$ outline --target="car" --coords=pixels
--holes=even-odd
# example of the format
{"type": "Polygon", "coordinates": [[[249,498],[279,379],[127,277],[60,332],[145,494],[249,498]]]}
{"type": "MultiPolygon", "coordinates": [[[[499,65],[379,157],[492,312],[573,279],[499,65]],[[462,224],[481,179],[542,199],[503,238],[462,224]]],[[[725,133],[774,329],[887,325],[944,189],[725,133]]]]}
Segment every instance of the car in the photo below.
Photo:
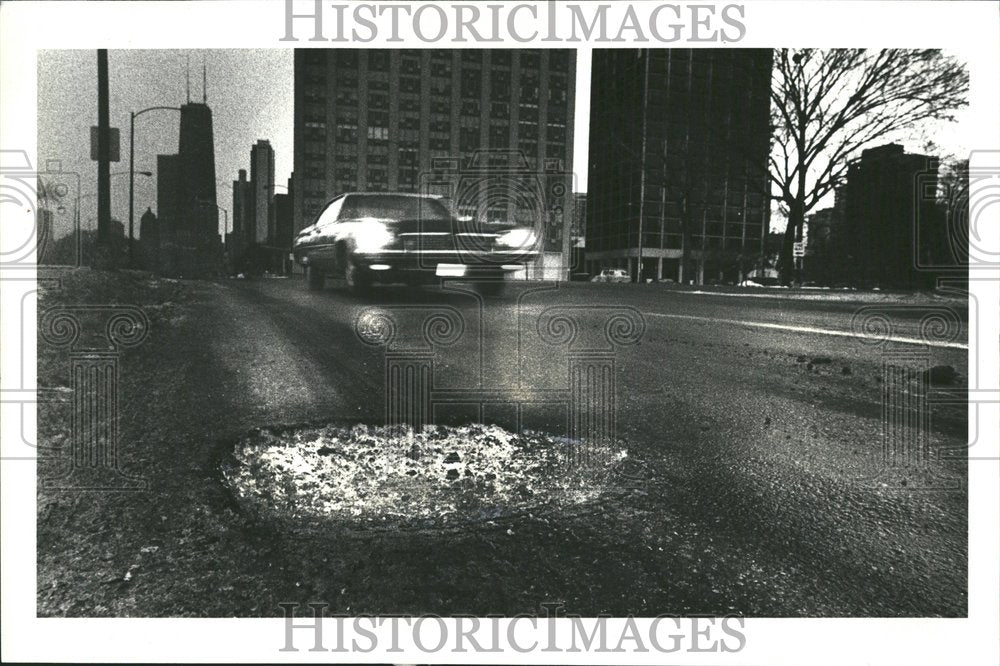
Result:
{"type": "Polygon", "coordinates": [[[362,293],[375,284],[400,283],[414,285],[431,283],[441,278],[471,278],[482,293],[497,295],[502,292],[506,274],[520,270],[537,258],[539,238],[533,228],[504,222],[478,222],[469,217],[458,217],[451,212],[440,197],[412,193],[352,192],[335,197],[328,202],[312,224],[302,229],[294,239],[292,249],[294,260],[304,268],[307,288],[314,290],[322,289],[328,276],[342,278],[349,290],[362,293]]]}
{"type": "Polygon", "coordinates": [[[591,279],[592,282],[611,282],[615,283],[630,282],[631,279],[627,271],[623,269],[605,269],[591,279]]]}

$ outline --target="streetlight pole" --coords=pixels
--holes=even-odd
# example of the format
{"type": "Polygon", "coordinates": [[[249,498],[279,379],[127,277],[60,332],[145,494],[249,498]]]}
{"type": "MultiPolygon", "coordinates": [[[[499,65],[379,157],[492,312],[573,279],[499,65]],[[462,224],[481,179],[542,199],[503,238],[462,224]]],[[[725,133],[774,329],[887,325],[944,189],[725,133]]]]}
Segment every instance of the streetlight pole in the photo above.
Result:
{"type": "Polygon", "coordinates": [[[180,112],[182,110],[178,107],[160,106],[153,106],[141,110],[137,112],[130,112],[130,143],[129,166],[129,244],[128,248],[129,258],[129,265],[134,268],[134,174],[134,148],[135,126],[135,119],[144,113],[156,110],[168,110],[180,112]]]}

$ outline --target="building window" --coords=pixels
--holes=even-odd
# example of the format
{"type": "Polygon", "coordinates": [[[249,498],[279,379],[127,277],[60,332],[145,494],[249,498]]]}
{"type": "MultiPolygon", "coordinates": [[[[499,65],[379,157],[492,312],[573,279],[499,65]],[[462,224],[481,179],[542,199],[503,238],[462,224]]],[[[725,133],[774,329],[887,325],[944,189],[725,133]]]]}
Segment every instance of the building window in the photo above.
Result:
{"type": "Polygon", "coordinates": [[[345,49],[343,50],[338,50],[334,51],[337,64],[343,67],[356,67],[358,64],[358,50],[350,49],[345,49]]]}
{"type": "Polygon", "coordinates": [[[390,54],[388,50],[383,50],[373,49],[368,51],[368,68],[373,71],[389,71],[390,54]]]}
{"type": "Polygon", "coordinates": [[[369,126],[368,129],[368,139],[375,141],[387,141],[389,137],[389,131],[387,127],[369,126]]]}
{"type": "Polygon", "coordinates": [[[518,132],[519,138],[530,139],[537,139],[539,135],[539,131],[537,121],[533,120],[519,120],[518,127],[518,132]]]}
{"type": "Polygon", "coordinates": [[[405,93],[419,93],[421,88],[421,82],[419,78],[407,77],[402,77],[400,81],[400,90],[405,93]]]}
{"type": "Polygon", "coordinates": [[[508,66],[511,64],[511,50],[490,50],[491,62],[493,65],[508,66]]]}
{"type": "Polygon", "coordinates": [[[398,173],[398,181],[401,186],[407,186],[412,187],[416,185],[418,173],[416,169],[405,168],[405,169],[401,168],[398,173]]]}
{"type": "Polygon", "coordinates": [[[562,142],[566,140],[566,128],[562,126],[558,126],[550,124],[547,127],[547,140],[562,142]]]}
{"type": "Polygon", "coordinates": [[[337,124],[336,138],[338,142],[353,142],[357,140],[357,124],[339,123],[337,124]]]}
{"type": "Polygon", "coordinates": [[[420,74],[420,62],[419,58],[410,58],[408,57],[401,60],[400,71],[404,74],[420,74]]]}
{"type": "Polygon", "coordinates": [[[480,70],[472,69],[463,69],[461,81],[461,93],[463,97],[480,97],[482,88],[482,74],[480,70]]]}
{"type": "Polygon", "coordinates": [[[463,151],[471,151],[480,147],[480,132],[478,127],[474,128],[462,128],[460,132],[460,149],[463,151]]]}
{"type": "Polygon", "coordinates": [[[492,73],[491,82],[491,98],[495,100],[500,100],[509,99],[511,90],[510,85],[510,76],[508,72],[496,71],[492,73]]]}
{"type": "Polygon", "coordinates": [[[540,68],[540,53],[536,50],[525,50],[521,52],[520,63],[522,67],[530,69],[536,69],[540,68]]]}
{"type": "Polygon", "coordinates": [[[509,103],[505,102],[491,102],[490,115],[493,118],[497,118],[504,119],[509,118],[510,113],[509,110],[509,103]]]}
{"type": "Polygon", "coordinates": [[[431,94],[434,95],[444,97],[450,97],[452,92],[451,80],[450,79],[432,79],[430,89],[431,94]]]}
{"type": "Polygon", "coordinates": [[[358,102],[358,94],[356,89],[338,89],[335,96],[336,103],[339,105],[356,106],[358,102]]]}
{"type": "Polygon", "coordinates": [[[490,127],[489,144],[491,148],[504,148],[509,147],[509,132],[507,126],[495,126],[490,127]]]}
{"type": "Polygon", "coordinates": [[[518,108],[519,119],[524,120],[532,120],[537,121],[539,117],[539,108],[537,103],[521,101],[518,108]]]}
{"type": "Polygon", "coordinates": [[[398,158],[400,165],[408,165],[406,166],[416,165],[418,161],[417,159],[418,153],[417,149],[413,148],[400,148],[398,158]]]}
{"type": "Polygon", "coordinates": [[[481,107],[479,100],[464,100],[461,104],[460,114],[464,116],[475,117],[480,117],[481,107]]]}
{"type": "Polygon", "coordinates": [[[532,78],[522,79],[520,89],[521,98],[527,100],[537,100],[539,96],[539,80],[532,78]]]}

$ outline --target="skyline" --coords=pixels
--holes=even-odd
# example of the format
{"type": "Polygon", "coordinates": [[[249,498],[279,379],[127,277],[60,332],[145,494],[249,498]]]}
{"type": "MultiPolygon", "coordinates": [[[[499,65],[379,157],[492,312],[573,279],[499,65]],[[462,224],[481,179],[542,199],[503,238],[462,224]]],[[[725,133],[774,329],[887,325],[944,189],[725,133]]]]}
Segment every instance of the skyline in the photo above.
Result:
{"type": "MultiPolygon", "coordinates": [[[[249,169],[251,146],[259,139],[268,139],[275,150],[275,181],[284,182],[292,172],[293,155],[294,49],[228,49],[150,50],[117,49],[109,51],[111,125],[120,129],[122,161],[112,164],[112,173],[127,172],[129,112],[153,106],[180,106],[187,98],[186,74],[190,58],[190,99],[202,100],[202,65],[207,69],[207,100],[214,116],[217,200],[231,203],[233,182],[241,168],[249,169]]],[[[81,226],[86,229],[96,226],[96,164],[89,159],[89,127],[97,122],[96,56],[93,50],[42,50],[38,52],[38,167],[43,173],[49,160],[61,160],[63,170],[81,174],[81,226]]],[[[156,211],[156,155],[176,153],[180,114],[157,111],[142,115],[136,122],[135,170],[153,172],[153,177],[135,176],[135,220],[150,206],[156,211]]],[[[579,193],[588,191],[589,123],[592,49],[577,49],[576,98],[574,124],[573,170],[579,193]]],[[[968,108],[958,112],[956,123],[936,123],[894,139],[911,151],[925,151],[925,140],[932,139],[942,157],[966,154],[974,142],[964,121],[969,115],[968,108]]],[[[128,224],[128,183],[124,174],[112,178],[112,217],[128,224]]],[[[73,229],[70,222],[55,220],[55,235],[61,236],[73,229]]],[[[772,208],[772,230],[782,216],[772,208]]],[[[225,214],[218,220],[221,234],[226,223],[225,214]]],[[[232,227],[232,210],[228,211],[230,231],[232,227]]]]}

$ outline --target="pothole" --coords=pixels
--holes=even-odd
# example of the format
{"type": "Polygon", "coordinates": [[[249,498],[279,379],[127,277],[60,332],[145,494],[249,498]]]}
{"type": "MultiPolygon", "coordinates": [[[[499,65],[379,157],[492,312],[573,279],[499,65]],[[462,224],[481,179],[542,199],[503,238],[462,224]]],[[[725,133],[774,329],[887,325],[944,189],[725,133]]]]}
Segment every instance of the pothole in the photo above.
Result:
{"type": "Polygon", "coordinates": [[[223,477],[243,509],[259,518],[280,523],[289,529],[342,528],[368,530],[440,529],[494,523],[513,516],[572,511],[594,503],[614,480],[616,470],[628,455],[620,443],[585,443],[535,432],[513,433],[497,426],[474,425],[458,427],[430,426],[418,431],[390,427],[322,425],[256,430],[236,443],[232,458],[223,465],[223,477]]]}

